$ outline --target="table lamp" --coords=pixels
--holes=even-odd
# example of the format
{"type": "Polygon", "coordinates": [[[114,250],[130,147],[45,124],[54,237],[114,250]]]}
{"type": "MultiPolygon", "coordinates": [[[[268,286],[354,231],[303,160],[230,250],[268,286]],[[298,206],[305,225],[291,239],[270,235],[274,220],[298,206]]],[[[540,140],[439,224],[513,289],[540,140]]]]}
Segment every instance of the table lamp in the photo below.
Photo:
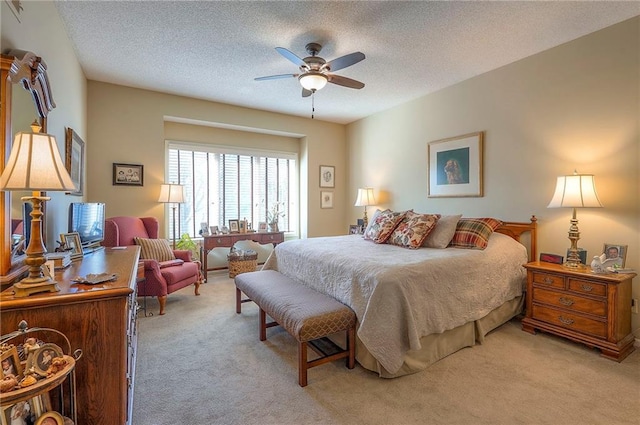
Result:
{"type": "Polygon", "coordinates": [[[27,248],[25,264],[29,266],[28,276],[13,285],[15,297],[24,297],[34,293],[59,291],[59,287],[52,277],[43,275],[42,266],[46,261],[46,249],[42,240],[42,208],[43,202],[50,200],[50,197],[40,196],[40,191],[76,191],[75,186],[61,159],[55,137],[44,133],[39,133],[41,127],[34,123],[32,127],[33,133],[21,132],[16,134],[8,161],[0,177],[0,190],[11,191],[21,191],[28,190],[33,191],[32,196],[21,197],[21,201],[29,201],[33,204],[31,226],[31,237],[27,248]]]}
{"type": "Polygon", "coordinates": [[[547,208],[573,208],[573,213],[569,230],[568,237],[571,243],[565,266],[571,268],[578,268],[582,266],[578,251],[577,243],[579,239],[580,235],[576,213],[576,208],[593,208],[602,207],[596,191],[595,184],[594,175],[588,174],[579,174],[575,170],[573,175],[561,176],[558,177],[554,195],[547,208]]]}
{"type": "Polygon", "coordinates": [[[168,203],[172,203],[173,217],[172,227],[173,231],[173,249],[176,250],[176,209],[179,203],[184,203],[184,186],[177,184],[162,184],[159,198],[157,202],[168,203]]]}
{"type": "Polygon", "coordinates": [[[363,206],[364,208],[363,224],[365,229],[367,227],[368,223],[367,211],[366,207],[375,204],[375,199],[374,195],[373,188],[368,187],[366,188],[358,188],[357,198],[354,206],[363,206]]]}

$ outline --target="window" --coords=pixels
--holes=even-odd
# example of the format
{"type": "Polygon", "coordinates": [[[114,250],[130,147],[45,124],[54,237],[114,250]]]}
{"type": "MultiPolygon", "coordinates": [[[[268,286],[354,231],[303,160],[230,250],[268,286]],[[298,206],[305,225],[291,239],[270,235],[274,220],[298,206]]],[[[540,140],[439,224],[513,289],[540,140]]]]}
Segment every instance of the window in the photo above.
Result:
{"type": "MultiPolygon", "coordinates": [[[[268,213],[278,204],[283,213],[278,222],[279,230],[289,232],[297,232],[297,157],[295,153],[261,151],[230,147],[169,142],[167,146],[167,182],[184,184],[185,203],[179,205],[179,234],[188,233],[192,238],[200,235],[201,223],[205,222],[211,226],[227,226],[230,219],[245,219],[257,230],[259,222],[266,222],[268,213]]],[[[169,228],[169,234],[173,234],[173,229],[169,228]]],[[[170,220],[169,227],[174,224],[170,220]]]]}

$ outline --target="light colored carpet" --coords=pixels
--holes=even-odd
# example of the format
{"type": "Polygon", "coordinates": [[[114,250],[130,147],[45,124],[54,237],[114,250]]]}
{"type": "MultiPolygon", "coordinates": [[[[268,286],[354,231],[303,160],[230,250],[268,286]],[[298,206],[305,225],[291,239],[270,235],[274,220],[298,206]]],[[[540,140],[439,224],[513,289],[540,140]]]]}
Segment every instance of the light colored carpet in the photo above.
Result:
{"type": "Polygon", "coordinates": [[[520,321],[513,320],[489,334],[484,344],[461,350],[438,362],[423,372],[390,380],[381,378],[358,365],[349,371],[342,360],[309,370],[309,385],[303,389],[297,385],[297,347],[294,339],[279,328],[269,328],[267,342],[258,341],[258,308],[252,303],[243,304],[242,315],[235,314],[235,286],[224,272],[209,273],[209,282],[200,287],[201,296],[195,297],[190,287],[168,296],[166,315],[157,317],[158,305],[155,299],[147,299],[148,308],[157,316],[139,318],[139,334],[133,420],[134,425],[277,424],[561,424],[569,425],[600,424],[640,424],[640,351],[635,351],[621,364],[599,357],[599,351],[546,334],[531,335],[520,330],[520,321]]]}

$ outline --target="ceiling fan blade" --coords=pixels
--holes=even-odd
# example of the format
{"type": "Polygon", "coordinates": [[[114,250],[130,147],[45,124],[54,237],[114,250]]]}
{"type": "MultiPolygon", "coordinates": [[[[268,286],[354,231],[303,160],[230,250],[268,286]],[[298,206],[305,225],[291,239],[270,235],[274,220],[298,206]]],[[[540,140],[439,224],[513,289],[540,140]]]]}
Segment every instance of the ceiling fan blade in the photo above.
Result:
{"type": "Polygon", "coordinates": [[[285,48],[279,47],[274,48],[283,56],[298,66],[308,68],[308,65],[299,57],[287,49],[285,48]]]}
{"type": "Polygon", "coordinates": [[[304,88],[302,88],[302,97],[308,97],[312,95],[313,93],[313,92],[304,88]]]}
{"type": "Polygon", "coordinates": [[[295,77],[298,77],[299,74],[281,74],[279,75],[275,75],[260,77],[255,78],[254,80],[257,81],[268,80],[279,79],[295,77]]]}
{"type": "Polygon", "coordinates": [[[357,63],[365,59],[365,55],[360,52],[355,52],[350,54],[337,58],[325,64],[324,68],[328,68],[332,72],[348,67],[357,63]]]}
{"type": "Polygon", "coordinates": [[[365,84],[359,81],[345,77],[336,75],[328,75],[328,82],[331,83],[342,86],[355,89],[359,89],[364,88],[365,84]]]}

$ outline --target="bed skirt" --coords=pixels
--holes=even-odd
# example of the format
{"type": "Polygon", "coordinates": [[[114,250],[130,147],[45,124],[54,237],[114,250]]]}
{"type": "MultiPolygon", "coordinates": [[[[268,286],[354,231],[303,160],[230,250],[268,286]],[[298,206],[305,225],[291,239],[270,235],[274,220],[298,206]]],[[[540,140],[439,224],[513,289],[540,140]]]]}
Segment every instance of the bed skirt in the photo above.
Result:
{"type": "Polygon", "coordinates": [[[405,356],[403,365],[396,373],[392,374],[385,370],[369,352],[360,340],[356,337],[356,360],[365,368],[377,373],[384,378],[393,378],[418,372],[425,369],[430,365],[443,358],[463,348],[472,346],[483,342],[485,337],[489,332],[510,320],[522,311],[525,297],[523,295],[505,303],[482,318],[474,322],[470,322],[440,334],[433,334],[422,337],[420,341],[423,348],[417,351],[413,350],[408,352],[405,356]]]}

